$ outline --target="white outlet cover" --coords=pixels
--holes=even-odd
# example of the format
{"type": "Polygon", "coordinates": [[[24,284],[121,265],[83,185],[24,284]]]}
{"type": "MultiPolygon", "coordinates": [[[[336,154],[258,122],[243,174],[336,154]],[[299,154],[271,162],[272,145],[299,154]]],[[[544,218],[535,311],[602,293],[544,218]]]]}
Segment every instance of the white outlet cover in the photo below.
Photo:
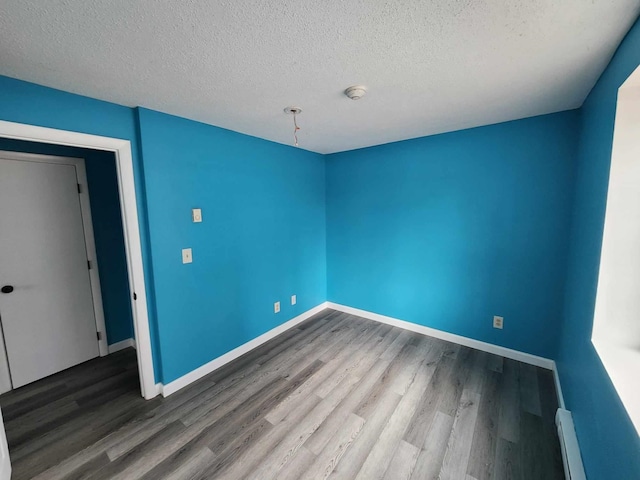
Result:
{"type": "Polygon", "coordinates": [[[274,313],[279,313],[280,311],[280,303],[279,301],[274,303],[274,313]]]}
{"type": "Polygon", "coordinates": [[[198,223],[202,222],[202,213],[201,209],[197,208],[193,208],[195,209],[192,209],[192,219],[194,223],[198,223]]]}
{"type": "Polygon", "coordinates": [[[184,248],[186,249],[182,249],[182,263],[184,264],[193,263],[192,250],[191,248],[184,248]]]}
{"type": "Polygon", "coordinates": [[[291,298],[291,305],[296,305],[297,301],[297,297],[296,295],[292,295],[291,298]]]}
{"type": "Polygon", "coordinates": [[[503,329],[503,325],[504,321],[503,317],[499,316],[494,316],[493,319],[493,327],[499,329],[503,329]]]}

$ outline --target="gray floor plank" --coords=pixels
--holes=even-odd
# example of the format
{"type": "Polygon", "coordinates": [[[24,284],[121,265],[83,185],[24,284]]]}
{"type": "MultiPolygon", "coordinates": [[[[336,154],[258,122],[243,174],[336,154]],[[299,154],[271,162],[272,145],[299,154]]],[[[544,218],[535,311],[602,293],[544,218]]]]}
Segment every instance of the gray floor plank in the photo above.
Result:
{"type": "Polygon", "coordinates": [[[520,401],[522,410],[531,414],[539,416],[542,416],[540,401],[538,381],[537,369],[534,365],[521,364],[519,365],[520,369],[520,401]]]}
{"type": "Polygon", "coordinates": [[[477,421],[473,435],[473,440],[467,473],[478,480],[490,480],[492,476],[498,435],[498,425],[500,413],[500,394],[502,375],[491,368],[486,374],[481,397],[477,421]]]}
{"type": "Polygon", "coordinates": [[[421,445],[421,450],[411,477],[414,480],[434,480],[438,479],[448,444],[448,441],[455,418],[438,411],[433,418],[433,422],[425,436],[421,445]]]}
{"type": "Polygon", "coordinates": [[[505,358],[504,365],[501,395],[501,407],[499,423],[499,437],[507,440],[512,443],[518,443],[520,435],[520,413],[521,409],[520,394],[520,386],[519,367],[518,362],[505,358]]]}
{"type": "MultiPolygon", "coordinates": [[[[354,414],[350,414],[347,418],[342,427],[324,448],[305,472],[306,478],[321,479],[325,479],[329,477],[336,467],[346,452],[357,439],[363,428],[365,423],[364,419],[354,414]]],[[[278,479],[282,475],[278,473],[278,479]]]]}
{"type": "Polygon", "coordinates": [[[390,463],[394,454],[396,446],[401,442],[418,405],[420,399],[423,395],[435,370],[435,363],[430,361],[430,356],[426,354],[405,394],[379,436],[376,443],[369,453],[363,465],[358,474],[358,478],[370,480],[382,478],[390,463]]]}
{"type": "Polygon", "coordinates": [[[554,421],[557,402],[553,377],[549,371],[332,310],[326,310],[169,397],[145,401],[139,395],[135,352],[131,349],[91,361],[1,396],[15,479],[60,480],[95,478],[160,480],[165,479],[332,478],[391,479],[460,478],[464,480],[562,478],[562,468],[554,421]]]}
{"type": "Polygon", "coordinates": [[[380,397],[374,409],[370,414],[360,434],[343,456],[332,473],[328,478],[335,479],[351,479],[356,478],[362,467],[368,455],[380,436],[380,433],[397,407],[401,399],[400,395],[390,389],[386,389],[384,393],[380,397]]]}
{"type": "Polygon", "coordinates": [[[528,476],[523,478],[519,458],[517,445],[502,438],[498,438],[495,463],[495,467],[492,478],[494,480],[524,480],[524,478],[534,479],[536,477],[528,476]]]}
{"type": "Polygon", "coordinates": [[[383,480],[409,480],[411,477],[421,450],[401,439],[386,470],[384,473],[383,480]]]}
{"type": "Polygon", "coordinates": [[[476,393],[469,389],[464,389],[460,401],[448,443],[439,480],[454,480],[462,478],[466,475],[468,463],[471,451],[474,430],[476,423],[480,400],[480,394],[476,393]]]}
{"type": "Polygon", "coordinates": [[[286,468],[280,471],[278,475],[278,480],[298,480],[311,477],[308,474],[310,466],[314,463],[316,456],[303,446],[298,451],[292,460],[287,464],[286,468]]]}
{"type": "Polygon", "coordinates": [[[427,389],[420,400],[404,438],[408,442],[421,449],[423,444],[437,411],[438,405],[448,383],[446,381],[450,374],[455,361],[452,357],[443,355],[439,360],[427,389]]]}

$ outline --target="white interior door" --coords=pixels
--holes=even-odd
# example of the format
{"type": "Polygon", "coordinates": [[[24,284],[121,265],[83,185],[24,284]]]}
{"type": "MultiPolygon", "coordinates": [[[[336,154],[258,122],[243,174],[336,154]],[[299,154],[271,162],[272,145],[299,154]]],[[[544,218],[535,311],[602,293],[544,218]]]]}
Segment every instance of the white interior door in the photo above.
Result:
{"type": "Polygon", "coordinates": [[[99,352],[81,209],[77,186],[76,166],[71,165],[4,159],[0,151],[0,292],[0,315],[13,389],[98,356],[99,352]]]}

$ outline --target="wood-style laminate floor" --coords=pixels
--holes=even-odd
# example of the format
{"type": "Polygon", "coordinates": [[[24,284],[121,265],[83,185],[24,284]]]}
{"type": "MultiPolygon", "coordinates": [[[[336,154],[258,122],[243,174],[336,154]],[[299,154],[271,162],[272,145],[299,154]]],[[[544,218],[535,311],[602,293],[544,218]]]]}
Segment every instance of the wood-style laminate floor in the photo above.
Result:
{"type": "Polygon", "coordinates": [[[502,479],[563,479],[559,447],[553,419],[557,405],[551,372],[525,364],[331,310],[327,310],[166,399],[144,400],[140,397],[134,351],[130,350],[93,360],[0,397],[12,459],[14,479],[261,479],[444,479],[469,480],[502,479]]]}

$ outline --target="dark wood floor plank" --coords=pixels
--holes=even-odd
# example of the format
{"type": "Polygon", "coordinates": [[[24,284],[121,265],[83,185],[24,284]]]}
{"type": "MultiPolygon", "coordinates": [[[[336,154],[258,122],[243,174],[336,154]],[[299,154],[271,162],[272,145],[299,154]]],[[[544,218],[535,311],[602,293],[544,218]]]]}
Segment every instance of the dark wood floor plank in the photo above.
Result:
{"type": "Polygon", "coordinates": [[[557,402],[553,377],[550,371],[336,311],[325,310],[169,397],[146,401],[140,398],[135,350],[129,349],[93,360],[1,396],[15,479],[64,480],[84,478],[136,480],[183,479],[288,479],[299,478],[400,479],[459,478],[464,480],[562,478],[562,467],[554,420],[557,402]]]}
{"type": "Polygon", "coordinates": [[[65,480],[77,480],[86,479],[97,471],[98,471],[110,464],[110,460],[106,453],[101,454],[84,463],[79,467],[74,470],[69,474],[65,476],[65,480]]]}
{"type": "Polygon", "coordinates": [[[520,413],[521,409],[520,396],[520,370],[518,362],[510,359],[505,359],[503,365],[503,380],[501,386],[501,407],[499,425],[499,437],[509,441],[514,444],[518,443],[520,436],[520,413]]]}
{"type": "Polygon", "coordinates": [[[492,478],[494,480],[515,480],[534,479],[535,477],[528,476],[522,477],[522,473],[518,450],[518,446],[502,438],[499,438],[497,444],[495,466],[492,478]]]}
{"type": "Polygon", "coordinates": [[[538,376],[539,394],[542,416],[544,432],[544,438],[547,439],[547,445],[551,452],[551,456],[553,463],[554,472],[563,472],[562,458],[555,420],[555,416],[558,406],[557,394],[555,387],[554,375],[552,371],[539,368],[537,370],[538,376]]]}
{"type": "Polygon", "coordinates": [[[540,401],[537,370],[536,366],[520,363],[520,403],[523,411],[539,416],[542,416],[540,401]]]}

